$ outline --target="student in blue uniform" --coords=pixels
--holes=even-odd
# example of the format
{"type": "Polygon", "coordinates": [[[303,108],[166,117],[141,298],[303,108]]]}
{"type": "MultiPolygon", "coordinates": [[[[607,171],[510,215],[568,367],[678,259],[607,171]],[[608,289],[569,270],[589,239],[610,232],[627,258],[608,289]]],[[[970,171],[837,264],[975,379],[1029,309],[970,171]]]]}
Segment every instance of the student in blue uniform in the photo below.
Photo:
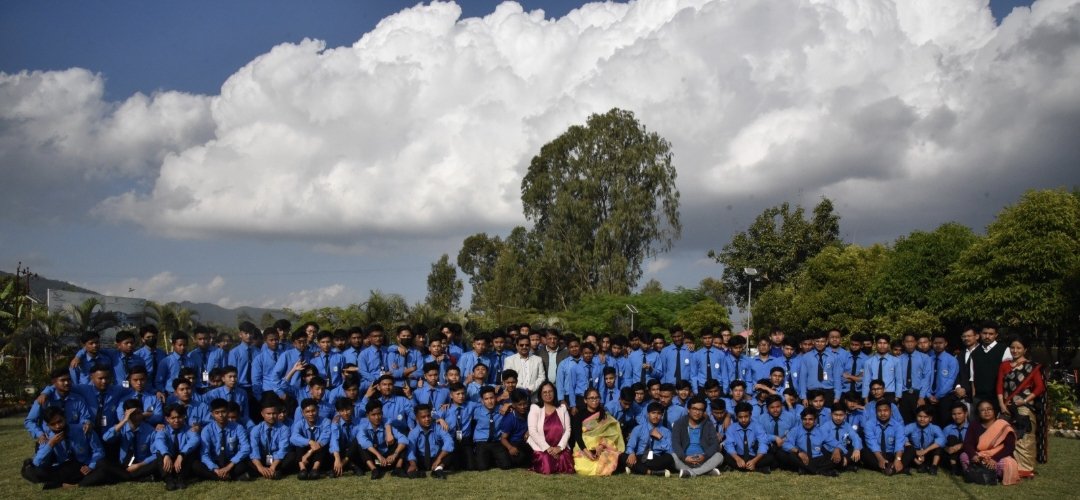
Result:
{"type": "Polygon", "coordinates": [[[438,412],[438,422],[451,436],[454,440],[454,448],[449,461],[449,466],[456,470],[474,470],[473,436],[474,428],[473,416],[477,405],[466,398],[464,386],[458,382],[449,386],[451,405],[445,410],[438,412]]]}
{"type": "MultiPolygon", "coordinates": [[[[663,406],[665,411],[661,421],[664,426],[670,429],[674,422],[687,415],[688,413],[684,407],[674,404],[675,387],[671,384],[661,384],[660,386],[658,402],[663,406]]],[[[639,416],[638,425],[646,423],[647,415],[643,414],[639,416]]]]}
{"type": "Polygon", "coordinates": [[[443,410],[449,405],[449,390],[445,387],[440,386],[440,368],[438,363],[434,362],[428,362],[423,365],[423,378],[419,388],[414,391],[412,399],[415,405],[425,404],[437,411],[443,410]]]}
{"type": "Polygon", "coordinates": [[[660,423],[664,413],[664,407],[656,401],[648,405],[646,414],[647,420],[646,424],[636,426],[631,434],[626,446],[626,452],[619,458],[626,474],[630,473],[649,476],[670,476],[671,472],[676,470],[671,447],[671,431],[660,423]]]}
{"type": "Polygon", "coordinates": [[[738,404],[743,403],[752,404],[752,400],[746,395],[746,382],[739,380],[734,380],[729,383],[728,390],[729,397],[724,398],[728,408],[735,408],[738,404]]]}
{"type": "Polygon", "coordinates": [[[43,489],[55,489],[67,485],[90,486],[106,484],[108,468],[105,464],[102,444],[97,434],[93,432],[85,433],[80,426],[68,426],[62,409],[57,407],[48,407],[41,414],[46,426],[44,432],[46,439],[38,448],[30,463],[24,466],[23,477],[35,483],[43,483],[43,489]]]}
{"type": "Polygon", "coordinates": [[[252,474],[266,479],[275,480],[280,479],[295,470],[297,458],[290,443],[291,431],[279,418],[285,413],[284,403],[274,396],[263,397],[260,412],[261,422],[250,429],[249,434],[249,442],[251,450],[250,457],[253,470],[252,474]]]}
{"type": "Polygon", "coordinates": [[[744,472],[760,472],[768,475],[775,464],[773,459],[768,453],[769,439],[767,434],[757,424],[752,421],[752,409],[749,403],[739,403],[735,408],[736,422],[729,427],[725,436],[724,447],[725,454],[724,463],[726,468],[744,472]]]}
{"type": "Polygon", "coordinates": [[[473,436],[475,451],[475,461],[476,469],[482,471],[491,469],[493,465],[503,469],[511,468],[506,448],[499,441],[499,430],[503,417],[496,405],[494,387],[486,386],[481,389],[481,406],[475,407],[473,418],[475,424],[473,436]]]}
{"type": "Polygon", "coordinates": [[[768,338],[762,337],[757,341],[758,355],[749,359],[750,369],[750,380],[755,381],[769,378],[773,368],[780,367],[778,358],[771,356],[771,343],[768,338]]]}
{"type": "Polygon", "coordinates": [[[951,422],[951,411],[954,402],[960,401],[954,391],[956,382],[960,372],[958,359],[947,351],[948,341],[944,333],[935,333],[932,338],[930,394],[927,402],[935,408],[935,423],[942,427],[951,422]]]}
{"type": "Polygon", "coordinates": [[[173,386],[173,380],[178,377],[182,368],[188,367],[192,368],[196,367],[196,362],[187,352],[189,341],[188,335],[183,332],[175,332],[171,338],[172,352],[162,360],[155,375],[155,387],[161,391],[169,391],[173,386]]]}
{"type": "MultiPolygon", "coordinates": [[[[172,391],[173,395],[166,400],[166,406],[173,404],[179,405],[184,411],[187,423],[197,435],[201,432],[202,427],[212,422],[209,407],[206,403],[197,400],[194,391],[193,384],[188,378],[178,377],[172,381],[172,391]]],[[[161,417],[164,422],[168,414],[163,408],[161,417]]]]}
{"type": "MultiPolygon", "coordinates": [[[[376,399],[380,401],[384,420],[391,425],[402,435],[407,435],[411,428],[415,426],[413,404],[408,398],[395,394],[394,378],[388,374],[380,377],[374,385],[370,387],[365,395],[365,400],[376,399]]],[[[366,401],[362,404],[366,407],[366,401]]]]}
{"type": "Polygon", "coordinates": [[[478,363],[473,366],[471,375],[468,379],[469,381],[466,385],[467,394],[470,400],[476,403],[480,403],[480,390],[487,385],[482,381],[486,379],[488,371],[488,367],[483,363],[478,363]]]}
{"type": "MultiPolygon", "coordinates": [[[[184,406],[177,404],[170,404],[165,407],[164,414],[165,428],[156,434],[152,446],[152,451],[161,459],[160,472],[164,479],[166,491],[171,491],[185,488],[192,475],[192,465],[200,459],[199,454],[200,441],[199,436],[187,423],[188,417],[184,406]]],[[[182,382],[188,384],[187,380],[182,382]]]]}
{"type": "Polygon", "coordinates": [[[196,386],[197,392],[205,393],[210,387],[210,373],[212,369],[225,367],[225,352],[213,344],[213,336],[209,328],[199,325],[193,330],[195,342],[195,347],[190,354],[195,363],[196,375],[196,386]]]}
{"type": "Polygon", "coordinates": [[[405,475],[403,468],[406,457],[408,439],[392,426],[383,423],[382,403],[375,398],[367,402],[365,407],[366,419],[357,430],[357,438],[359,445],[363,450],[362,455],[366,465],[371,472],[370,480],[380,480],[388,472],[396,476],[401,476],[405,475]]]}
{"type": "Polygon", "coordinates": [[[368,346],[361,354],[358,369],[361,376],[361,390],[365,390],[382,376],[390,373],[387,358],[389,351],[385,344],[385,333],[381,325],[369,325],[367,332],[368,346]]]}
{"type": "Polygon", "coordinates": [[[932,423],[934,410],[928,405],[923,405],[916,410],[916,421],[906,426],[905,433],[908,445],[905,447],[904,456],[905,465],[909,474],[914,470],[932,475],[937,475],[938,467],[941,459],[940,454],[945,445],[945,436],[941,429],[936,425],[932,423]]]}
{"type": "MultiPolygon", "coordinates": [[[[832,436],[840,452],[839,457],[832,455],[838,471],[844,471],[855,472],[861,459],[861,452],[863,448],[863,443],[858,431],[847,421],[847,409],[845,404],[833,406],[829,421],[819,424],[825,432],[832,436]]],[[[846,393],[844,397],[848,397],[851,393],[846,393]]]]}
{"type": "MultiPolygon", "coordinates": [[[[156,393],[149,390],[148,375],[146,367],[141,365],[132,366],[128,374],[127,392],[121,397],[125,400],[134,399],[139,400],[142,406],[141,411],[143,413],[144,421],[152,426],[156,426],[162,423],[161,412],[163,406],[156,393]]],[[[118,409],[118,418],[123,418],[123,408],[118,409]]]]}
{"type": "Polygon", "coordinates": [[[650,379],[660,379],[664,374],[664,368],[660,353],[663,348],[664,340],[662,335],[658,334],[650,336],[644,333],[638,338],[641,338],[641,348],[633,351],[628,355],[628,376],[625,383],[631,384],[636,382],[645,383],[650,379]],[[650,347],[650,341],[652,345],[659,346],[659,350],[650,347]]]}
{"type": "Polygon", "coordinates": [[[619,396],[617,400],[604,405],[605,411],[619,422],[624,441],[628,442],[633,429],[637,427],[637,422],[640,412],[634,402],[634,390],[629,387],[625,387],[619,392],[619,396]]]}
{"type": "Polygon", "coordinates": [[[329,419],[322,417],[319,413],[320,402],[309,398],[303,400],[300,405],[302,417],[293,423],[290,434],[290,442],[294,448],[297,456],[298,480],[311,480],[320,479],[329,462],[329,456],[328,449],[332,433],[329,419]]]}
{"type": "Polygon", "coordinates": [[[661,382],[675,384],[684,380],[689,381],[693,379],[693,371],[692,362],[693,352],[685,344],[685,333],[681,326],[676,325],[668,328],[672,343],[663,348],[660,353],[661,365],[666,367],[661,377],[661,382]]]}
{"type": "Polygon", "coordinates": [[[415,419],[418,425],[413,428],[408,436],[408,467],[406,471],[409,478],[424,478],[429,471],[432,478],[445,480],[447,476],[447,464],[455,445],[453,437],[440,426],[434,423],[432,406],[422,403],[415,407],[415,419]]]}
{"type": "Polygon", "coordinates": [[[361,465],[364,461],[361,455],[359,445],[356,439],[357,422],[354,417],[354,409],[355,403],[353,399],[346,397],[340,397],[335,400],[336,418],[331,423],[331,434],[329,442],[329,458],[332,458],[332,471],[333,477],[340,477],[347,473],[355,475],[361,475],[363,470],[361,465]]]}
{"type": "MultiPolygon", "coordinates": [[[[524,468],[530,465],[532,458],[532,450],[526,440],[526,435],[528,431],[528,417],[529,397],[528,393],[522,390],[510,392],[510,410],[505,413],[498,427],[499,443],[505,448],[507,460],[506,468],[524,468]]],[[[497,464],[502,468],[504,464],[497,464]]]]}
{"type": "Polygon", "coordinates": [[[116,349],[108,351],[108,354],[112,357],[114,376],[114,380],[124,388],[129,388],[128,380],[128,376],[132,369],[137,366],[141,366],[145,371],[145,365],[143,359],[135,354],[137,337],[133,331],[126,330],[117,333],[115,339],[116,349]]]}
{"type": "Polygon", "coordinates": [[[123,417],[116,425],[109,428],[102,437],[103,442],[118,445],[120,451],[119,458],[119,468],[114,471],[115,476],[111,479],[116,482],[131,481],[152,480],[154,475],[158,473],[160,465],[157,458],[151,449],[155,436],[155,429],[146,422],[142,410],[142,402],[138,399],[129,399],[123,403],[122,408],[124,412],[123,417]]]}
{"type": "Polygon", "coordinates": [[[797,389],[799,380],[799,358],[796,339],[792,336],[788,336],[782,341],[781,348],[781,356],[777,358],[777,366],[784,368],[784,372],[783,389],[797,389]]]}
{"type": "Polygon", "coordinates": [[[779,455],[782,464],[802,475],[806,474],[833,477],[839,476],[836,470],[836,461],[839,461],[841,454],[840,444],[821,427],[817,425],[818,417],[814,410],[808,408],[803,410],[801,417],[801,425],[792,430],[783,446],[783,452],[779,455]]]}
{"type": "Polygon", "coordinates": [[[952,422],[943,429],[945,437],[945,445],[942,450],[942,461],[947,470],[955,475],[962,475],[962,469],[960,459],[969,424],[967,407],[962,401],[957,401],[952,405],[951,412],[951,416],[952,422]]]}
{"type": "Polygon", "coordinates": [[[906,439],[903,424],[893,419],[893,405],[884,398],[875,402],[875,417],[872,424],[864,427],[864,443],[866,447],[862,454],[864,466],[872,470],[880,471],[887,476],[904,472],[903,453],[906,439]]]}
{"type": "Polygon", "coordinates": [[[727,411],[726,404],[721,398],[715,398],[708,401],[710,409],[710,417],[717,432],[717,439],[720,446],[724,445],[727,430],[731,425],[733,421],[731,414],[727,411]]]}
{"type": "Polygon", "coordinates": [[[159,332],[157,327],[152,324],[143,325],[139,330],[138,337],[141,341],[142,345],[135,351],[135,355],[141,358],[147,369],[149,385],[148,389],[153,392],[166,393],[167,389],[156,385],[159,368],[168,354],[163,350],[158,347],[158,338],[159,332]]]}
{"type": "Polygon", "coordinates": [[[105,350],[100,348],[100,335],[95,332],[85,332],[80,337],[80,343],[82,347],[73,358],[70,364],[70,375],[73,383],[77,385],[90,384],[91,372],[97,365],[103,365],[112,368],[115,364],[115,360],[105,350]]]}
{"type": "Polygon", "coordinates": [[[747,342],[746,338],[740,335],[734,335],[728,342],[728,355],[725,359],[726,361],[725,374],[727,378],[722,385],[730,387],[731,383],[737,380],[746,383],[753,381],[752,376],[752,367],[749,357],[744,354],[747,342]]]}
{"type": "Polygon", "coordinates": [[[240,425],[228,422],[227,415],[228,401],[221,399],[215,399],[210,402],[210,407],[213,423],[204,427],[201,433],[201,459],[193,464],[193,474],[203,479],[215,481],[227,481],[247,478],[250,460],[250,449],[247,431],[240,425]]]}
{"type": "MultiPolygon", "coordinates": [[[[850,336],[849,341],[850,342],[847,355],[838,366],[840,372],[842,392],[844,394],[852,393],[857,394],[862,394],[862,385],[865,380],[864,376],[864,369],[867,357],[862,351],[862,347],[868,337],[861,333],[855,333],[850,336]]],[[[841,393],[836,393],[838,398],[842,397],[841,393]]]]}
{"type": "Polygon", "coordinates": [[[580,351],[581,358],[573,367],[572,378],[573,382],[571,396],[568,401],[571,410],[575,411],[584,404],[583,395],[589,389],[599,389],[602,380],[603,367],[595,359],[596,346],[590,343],[581,344],[580,351]]]}
{"type": "Polygon", "coordinates": [[[811,390],[820,390],[826,400],[826,406],[831,406],[836,397],[841,391],[842,386],[836,378],[835,356],[827,348],[827,332],[820,331],[812,335],[814,350],[801,356],[799,368],[800,374],[800,382],[798,386],[800,397],[803,401],[804,406],[808,406],[807,392],[811,390]]]}
{"type": "MultiPolygon", "coordinates": [[[[249,321],[242,321],[238,327],[238,334],[240,341],[236,346],[229,350],[225,356],[224,365],[236,367],[237,371],[237,385],[239,389],[245,392],[247,397],[245,401],[251,401],[256,395],[261,393],[261,387],[257,393],[253,389],[253,382],[255,378],[254,360],[260,353],[255,344],[261,333],[257,327],[249,321]]],[[[244,416],[248,415],[253,411],[245,408],[244,416]]]]}
{"type": "Polygon", "coordinates": [[[758,415],[753,419],[769,438],[769,452],[775,460],[781,454],[788,439],[788,434],[799,425],[799,418],[792,413],[784,411],[783,404],[778,396],[769,396],[766,400],[766,413],[758,415]]]}
{"type": "Polygon", "coordinates": [[[340,386],[343,380],[344,358],[340,353],[332,351],[332,332],[324,330],[318,333],[317,349],[308,363],[316,368],[318,375],[326,381],[327,385],[327,389],[332,390],[340,386]]]}
{"type": "MultiPolygon", "coordinates": [[[[319,375],[310,375],[306,383],[307,391],[298,393],[299,400],[311,399],[315,401],[317,405],[317,412],[320,417],[329,420],[334,418],[336,411],[334,406],[327,394],[324,380],[319,375]]],[[[302,407],[298,406],[293,416],[293,422],[299,421],[303,420],[302,407]]],[[[313,374],[315,369],[309,367],[313,374]]]]}
{"type": "Polygon", "coordinates": [[[720,349],[714,346],[715,342],[712,327],[704,327],[700,333],[702,344],[701,348],[694,351],[692,364],[693,370],[693,381],[695,390],[701,391],[709,381],[722,381],[726,378],[723,371],[726,354],[720,349]]]}
{"type": "Polygon", "coordinates": [[[218,398],[223,399],[230,403],[236,403],[240,408],[240,418],[244,424],[251,421],[248,415],[248,392],[238,387],[238,369],[234,366],[229,365],[221,368],[222,378],[222,385],[205,393],[204,398],[208,400],[212,400],[218,398]]]}
{"type": "Polygon", "coordinates": [[[262,334],[263,343],[258,349],[252,362],[251,375],[251,386],[253,399],[257,401],[261,399],[263,393],[267,391],[274,391],[277,385],[273,377],[273,369],[279,357],[284,350],[279,337],[277,330],[273,328],[265,328],[262,334]]]}
{"type": "Polygon", "coordinates": [[[884,401],[889,402],[891,409],[890,414],[890,418],[898,424],[902,424],[902,420],[897,405],[888,398],[885,392],[885,383],[879,380],[874,380],[870,382],[870,396],[864,407],[862,426],[864,430],[873,426],[874,423],[877,418],[876,406],[878,401],[884,401]]]}
{"type": "Polygon", "coordinates": [[[905,423],[914,423],[916,410],[927,403],[930,393],[931,374],[932,363],[929,356],[917,350],[917,337],[913,334],[909,333],[904,335],[902,342],[904,353],[899,356],[897,372],[901,415],[905,423]]]}
{"type": "Polygon", "coordinates": [[[577,367],[581,358],[581,344],[576,336],[567,334],[565,341],[567,348],[568,356],[558,363],[556,370],[556,387],[558,391],[559,399],[569,408],[571,408],[571,414],[575,413],[577,404],[575,392],[576,382],[574,378],[577,367]]]}
{"type": "MultiPolygon", "coordinates": [[[[899,394],[899,387],[897,383],[897,376],[899,372],[898,359],[891,354],[890,347],[890,336],[883,334],[878,334],[875,338],[875,353],[866,360],[864,367],[863,389],[862,397],[867,400],[871,389],[867,381],[881,380],[884,388],[884,396],[892,403],[899,394]]],[[[867,412],[873,414],[873,411],[867,412]]]]}
{"type": "Polygon", "coordinates": [[[50,374],[52,393],[47,396],[43,394],[35,400],[24,421],[24,427],[39,446],[47,440],[45,431],[46,425],[42,418],[44,410],[50,407],[55,407],[63,410],[68,426],[83,427],[84,431],[89,429],[92,424],[92,416],[84,400],[72,392],[72,381],[68,368],[61,367],[53,370],[50,374]]]}

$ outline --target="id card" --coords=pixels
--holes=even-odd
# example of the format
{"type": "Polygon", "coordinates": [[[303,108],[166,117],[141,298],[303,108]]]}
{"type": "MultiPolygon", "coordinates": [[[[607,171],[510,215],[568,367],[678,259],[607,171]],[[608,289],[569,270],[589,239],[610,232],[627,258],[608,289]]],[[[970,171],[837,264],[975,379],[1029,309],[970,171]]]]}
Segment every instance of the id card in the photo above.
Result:
{"type": "Polygon", "coordinates": [[[274,460],[273,456],[269,454],[265,455],[265,459],[264,463],[268,466],[272,465],[274,460]]]}
{"type": "Polygon", "coordinates": [[[463,431],[459,431],[456,431],[456,439],[457,441],[461,441],[463,438],[463,431]]]}
{"type": "Polygon", "coordinates": [[[204,383],[208,383],[209,381],[209,372],[207,371],[203,371],[202,374],[202,380],[204,383]]]}
{"type": "Polygon", "coordinates": [[[122,387],[127,388],[129,388],[129,381],[125,380],[121,382],[122,387]]]}
{"type": "Polygon", "coordinates": [[[649,450],[646,456],[646,460],[649,461],[653,460],[653,451],[651,450],[649,450]]]}
{"type": "Polygon", "coordinates": [[[100,422],[100,426],[103,427],[107,427],[107,417],[103,414],[101,417],[100,422]]]}

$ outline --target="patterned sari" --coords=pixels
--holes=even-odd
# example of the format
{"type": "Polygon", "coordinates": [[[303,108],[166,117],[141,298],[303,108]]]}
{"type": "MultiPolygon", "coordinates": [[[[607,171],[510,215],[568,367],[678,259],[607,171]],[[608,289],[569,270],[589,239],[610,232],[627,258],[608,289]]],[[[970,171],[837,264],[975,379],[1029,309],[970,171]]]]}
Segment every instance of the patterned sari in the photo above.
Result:
{"type": "Polygon", "coordinates": [[[596,451],[597,460],[593,461],[586,457],[581,449],[574,450],[574,467],[578,475],[597,476],[604,476],[611,475],[617,468],[619,454],[625,450],[625,445],[618,421],[613,417],[605,413],[602,421],[599,417],[602,413],[598,412],[583,420],[582,425],[582,439],[588,449],[596,451]]]}
{"type": "MultiPolygon", "coordinates": [[[[1014,401],[1009,400],[1005,401],[1017,418],[1026,419],[1029,423],[1023,431],[1017,433],[1015,457],[1022,472],[1026,473],[1032,471],[1036,463],[1045,463],[1047,434],[1046,421],[1046,399],[1044,393],[1038,393],[1030,404],[1016,406],[1014,401]]],[[[1035,384],[1029,383],[1024,387],[1025,380],[1033,376],[1037,377],[1041,376],[1041,372],[1035,373],[1041,366],[1028,360],[1020,364],[1014,364],[1002,380],[1003,393],[1007,396],[1015,394],[1015,398],[1026,398],[1035,393],[1035,384]]]]}

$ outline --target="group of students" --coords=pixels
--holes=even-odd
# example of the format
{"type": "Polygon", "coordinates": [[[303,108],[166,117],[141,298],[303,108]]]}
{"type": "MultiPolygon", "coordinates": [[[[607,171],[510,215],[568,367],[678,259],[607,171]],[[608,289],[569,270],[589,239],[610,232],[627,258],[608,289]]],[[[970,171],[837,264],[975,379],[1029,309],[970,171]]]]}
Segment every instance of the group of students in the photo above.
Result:
{"type": "Polygon", "coordinates": [[[907,335],[897,345],[887,336],[850,335],[846,348],[839,330],[793,336],[776,329],[758,339],[756,353],[746,352],[747,337],[704,327],[697,337],[674,326],[668,335],[650,334],[576,336],[521,326],[473,336],[470,352],[457,343],[463,332],[455,323],[417,336],[409,326],[396,327],[393,346],[380,325],[329,332],[310,322],[294,330],[286,319],[261,331],[249,321],[239,325],[239,343],[224,350],[208,327],[171,335],[169,353],[158,347],[158,331],[153,325],[117,334],[114,349],[102,349],[98,335],[89,332],[68,367],[54,371],[24,421],[35,444],[34,456],[23,463],[23,477],[47,488],[100,485],[126,481],[163,481],[167,490],[182,489],[193,481],[276,479],[294,475],[300,480],[359,475],[445,479],[450,471],[529,468],[537,472],[600,475],[627,473],[686,478],[732,471],[769,473],[776,469],[831,476],[863,467],[891,474],[945,470],[957,474],[974,465],[993,467],[1007,484],[1026,469],[1024,446],[1033,446],[1034,419],[1022,441],[1016,424],[983,421],[982,405],[1015,421],[1031,412],[1043,390],[1038,367],[1025,362],[1026,340],[1014,341],[1006,358],[996,344],[996,325],[985,325],[980,344],[968,345],[973,329],[964,330],[965,356],[950,354],[946,337],[907,335]],[[995,397],[985,397],[981,360],[997,357],[995,397]],[[969,418],[971,404],[978,406],[978,418],[969,418]]]}

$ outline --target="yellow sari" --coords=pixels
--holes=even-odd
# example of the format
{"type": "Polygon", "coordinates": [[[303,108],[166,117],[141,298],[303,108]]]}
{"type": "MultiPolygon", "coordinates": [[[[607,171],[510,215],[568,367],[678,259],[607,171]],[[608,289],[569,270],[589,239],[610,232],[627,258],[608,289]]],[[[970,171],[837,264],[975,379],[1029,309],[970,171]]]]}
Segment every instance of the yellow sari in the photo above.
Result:
{"type": "Polygon", "coordinates": [[[625,444],[622,437],[621,428],[617,420],[609,415],[605,415],[605,419],[599,420],[599,412],[589,417],[582,422],[582,439],[588,449],[596,450],[597,460],[591,460],[579,449],[574,450],[574,463],[577,474],[589,476],[604,476],[611,475],[617,468],[619,454],[625,450],[625,444]]]}

